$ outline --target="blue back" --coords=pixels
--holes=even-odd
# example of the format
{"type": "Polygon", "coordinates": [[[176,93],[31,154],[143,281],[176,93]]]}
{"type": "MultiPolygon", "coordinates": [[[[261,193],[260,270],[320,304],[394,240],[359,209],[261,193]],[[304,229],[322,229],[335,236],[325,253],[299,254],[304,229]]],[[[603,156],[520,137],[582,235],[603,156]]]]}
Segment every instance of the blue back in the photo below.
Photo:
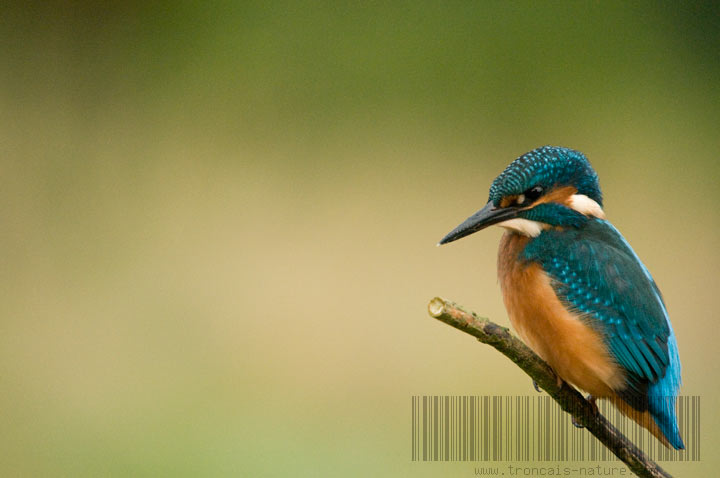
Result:
{"type": "Polygon", "coordinates": [[[547,230],[529,242],[522,254],[522,259],[539,263],[551,278],[555,292],[567,306],[581,314],[592,327],[603,332],[611,354],[625,370],[628,378],[626,388],[616,392],[637,410],[648,410],[674,448],[683,448],[675,415],[675,403],[680,383],[680,365],[676,342],[661,294],[650,274],[621,234],[607,221],[593,218],[583,221],[582,226],[547,230]]]}

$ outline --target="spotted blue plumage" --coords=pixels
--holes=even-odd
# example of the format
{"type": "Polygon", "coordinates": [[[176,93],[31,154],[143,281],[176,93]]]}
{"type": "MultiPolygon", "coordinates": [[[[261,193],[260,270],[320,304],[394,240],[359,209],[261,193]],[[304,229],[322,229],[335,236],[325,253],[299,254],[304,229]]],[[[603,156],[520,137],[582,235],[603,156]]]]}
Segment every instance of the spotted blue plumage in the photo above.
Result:
{"type": "Polygon", "coordinates": [[[508,195],[517,195],[522,193],[530,187],[540,186],[547,190],[557,185],[565,185],[572,184],[578,189],[578,193],[588,196],[602,206],[602,196],[596,173],[582,152],[562,147],[544,146],[524,154],[515,160],[493,181],[489,193],[489,200],[498,206],[501,198],[508,195]]]}
{"type": "Polygon", "coordinates": [[[625,388],[616,392],[632,406],[641,411],[648,410],[664,434],[675,448],[684,448],[675,416],[675,403],[680,383],[680,365],[676,341],[660,291],[648,271],[622,236],[608,221],[592,218],[584,222],[580,228],[548,229],[528,243],[522,254],[524,260],[539,263],[551,278],[553,287],[558,297],[571,309],[576,311],[594,328],[601,331],[612,355],[625,370],[628,379],[625,388]]]}

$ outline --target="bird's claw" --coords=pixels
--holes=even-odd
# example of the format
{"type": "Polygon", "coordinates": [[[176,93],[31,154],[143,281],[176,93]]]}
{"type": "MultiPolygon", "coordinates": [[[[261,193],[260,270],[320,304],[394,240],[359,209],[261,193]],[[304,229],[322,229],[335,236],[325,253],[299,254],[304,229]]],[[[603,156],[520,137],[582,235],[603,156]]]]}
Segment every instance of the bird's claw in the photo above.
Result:
{"type": "MultiPolygon", "coordinates": [[[[557,387],[562,389],[563,382],[564,382],[562,378],[551,368],[550,367],[550,372],[555,378],[557,387]]],[[[533,382],[533,386],[537,392],[542,393],[542,391],[538,384],[534,379],[533,382]]]]}
{"type": "MultiPolygon", "coordinates": [[[[590,404],[592,411],[593,415],[598,415],[599,411],[596,401],[598,399],[589,393],[586,397],[586,401],[590,404]]],[[[577,421],[575,416],[571,416],[571,420],[573,425],[578,428],[584,428],[584,426],[577,421]]]]}
{"type": "Polygon", "coordinates": [[[574,427],[581,429],[585,427],[577,421],[575,416],[571,416],[571,421],[574,427]]]}

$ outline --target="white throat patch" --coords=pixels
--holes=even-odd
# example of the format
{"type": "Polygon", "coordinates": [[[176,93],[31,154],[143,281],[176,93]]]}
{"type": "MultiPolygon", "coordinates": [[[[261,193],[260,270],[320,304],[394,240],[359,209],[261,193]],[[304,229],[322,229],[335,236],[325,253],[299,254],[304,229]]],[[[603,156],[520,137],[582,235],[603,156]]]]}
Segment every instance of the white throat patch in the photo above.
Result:
{"type": "Polygon", "coordinates": [[[549,227],[547,224],[541,223],[539,222],[521,218],[514,218],[496,224],[501,227],[515,231],[523,235],[531,237],[536,237],[541,233],[543,229],[549,227]]]}
{"type": "Polygon", "coordinates": [[[587,196],[580,194],[574,194],[569,199],[568,206],[573,209],[585,215],[592,216],[602,219],[605,219],[605,215],[600,205],[595,201],[587,196]]]}

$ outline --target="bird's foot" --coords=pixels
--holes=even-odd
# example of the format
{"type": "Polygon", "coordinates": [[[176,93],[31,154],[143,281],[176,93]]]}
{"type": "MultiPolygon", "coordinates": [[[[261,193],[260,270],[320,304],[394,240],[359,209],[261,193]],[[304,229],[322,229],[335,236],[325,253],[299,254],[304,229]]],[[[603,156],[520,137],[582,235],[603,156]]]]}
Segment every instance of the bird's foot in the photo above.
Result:
{"type": "MultiPolygon", "coordinates": [[[[550,373],[555,377],[557,387],[561,389],[564,381],[552,368],[549,368],[550,373]]],[[[535,380],[532,381],[534,389],[539,393],[542,393],[543,391],[535,380]]]]}
{"type": "Polygon", "coordinates": [[[591,394],[586,395],[586,399],[591,406],[594,415],[597,415],[599,412],[598,406],[596,402],[597,402],[597,397],[595,397],[591,394]]]}
{"type": "Polygon", "coordinates": [[[575,416],[571,416],[571,421],[574,427],[575,426],[577,428],[582,429],[585,427],[577,421],[575,416]]]}
{"type": "MultiPolygon", "coordinates": [[[[586,397],[586,401],[590,404],[592,411],[593,415],[598,415],[599,411],[596,401],[598,399],[589,393],[586,397]]],[[[578,428],[584,428],[584,426],[577,421],[575,416],[572,416],[571,419],[574,426],[578,428]]]]}
{"type": "MultiPolygon", "coordinates": [[[[551,367],[549,369],[551,374],[555,377],[557,388],[561,388],[564,381],[563,380],[551,367]]],[[[542,393],[542,389],[539,387],[538,383],[534,380],[532,381],[534,389],[539,393],[542,393]]]]}
{"type": "Polygon", "coordinates": [[[550,368],[550,370],[555,377],[557,387],[560,388],[562,387],[564,381],[560,376],[554,369],[550,368]]]}

